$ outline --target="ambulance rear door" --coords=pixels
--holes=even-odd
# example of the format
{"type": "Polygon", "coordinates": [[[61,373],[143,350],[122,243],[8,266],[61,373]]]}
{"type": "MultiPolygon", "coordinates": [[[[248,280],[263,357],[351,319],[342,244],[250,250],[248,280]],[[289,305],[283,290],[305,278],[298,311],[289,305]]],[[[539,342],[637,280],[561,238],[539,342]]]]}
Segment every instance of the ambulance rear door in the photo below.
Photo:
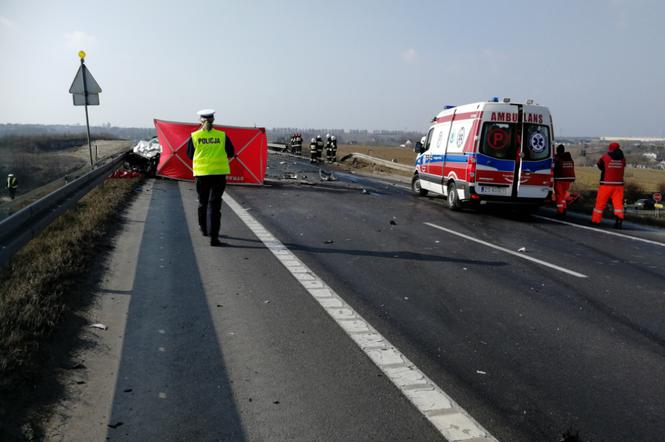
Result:
{"type": "Polygon", "coordinates": [[[519,160],[519,168],[516,194],[518,198],[545,199],[550,191],[552,186],[551,178],[552,166],[552,140],[551,119],[548,109],[541,106],[521,105],[522,109],[520,121],[521,154],[519,160]]]}
{"type": "Polygon", "coordinates": [[[490,197],[511,198],[517,193],[514,187],[515,175],[519,170],[519,151],[520,141],[519,106],[510,104],[493,104],[486,107],[483,113],[483,118],[476,158],[476,181],[475,190],[478,195],[490,197]]]}

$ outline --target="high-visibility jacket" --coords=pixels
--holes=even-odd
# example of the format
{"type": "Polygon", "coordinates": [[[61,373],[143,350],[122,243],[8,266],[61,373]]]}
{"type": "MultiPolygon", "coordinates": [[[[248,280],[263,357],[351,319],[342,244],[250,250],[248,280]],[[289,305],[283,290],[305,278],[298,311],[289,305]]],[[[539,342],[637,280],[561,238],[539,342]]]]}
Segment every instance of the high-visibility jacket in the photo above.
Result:
{"type": "Polygon", "coordinates": [[[555,155],[554,160],[554,181],[575,181],[575,174],[574,163],[571,156],[569,152],[566,152],[562,155],[555,155]]]}
{"type": "Polygon", "coordinates": [[[601,157],[597,163],[597,167],[601,170],[600,184],[611,185],[624,185],[624,172],[626,164],[625,158],[621,149],[617,149],[606,153],[601,157]]]}
{"type": "Polygon", "coordinates": [[[14,176],[10,177],[7,177],[7,188],[12,189],[16,189],[17,187],[17,178],[14,176]]]}
{"type": "Polygon", "coordinates": [[[226,175],[230,173],[229,160],[226,151],[226,134],[222,131],[215,129],[208,131],[201,129],[190,134],[195,149],[193,157],[193,172],[195,176],[212,175],[226,175]]]}

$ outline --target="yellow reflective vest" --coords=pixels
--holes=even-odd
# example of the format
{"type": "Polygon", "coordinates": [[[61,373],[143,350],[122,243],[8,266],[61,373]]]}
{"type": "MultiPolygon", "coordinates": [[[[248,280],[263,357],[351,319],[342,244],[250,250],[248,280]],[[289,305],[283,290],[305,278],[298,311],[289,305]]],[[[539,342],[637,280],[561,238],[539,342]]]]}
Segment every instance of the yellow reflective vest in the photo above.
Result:
{"type": "Polygon", "coordinates": [[[17,186],[17,181],[16,177],[8,177],[7,180],[7,187],[10,189],[15,189],[17,186]]]}
{"type": "Polygon", "coordinates": [[[192,141],[195,148],[193,159],[193,170],[194,176],[213,175],[225,175],[230,173],[229,160],[226,151],[226,134],[222,131],[214,129],[207,131],[201,129],[191,134],[192,141]]]}

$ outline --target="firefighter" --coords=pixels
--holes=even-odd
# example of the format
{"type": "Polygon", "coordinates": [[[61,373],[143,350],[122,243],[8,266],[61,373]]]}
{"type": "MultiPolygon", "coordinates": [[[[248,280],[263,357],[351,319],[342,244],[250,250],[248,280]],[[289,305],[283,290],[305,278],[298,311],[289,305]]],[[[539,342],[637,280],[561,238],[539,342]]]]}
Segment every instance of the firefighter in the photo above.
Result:
{"type": "Polygon", "coordinates": [[[556,149],[556,154],[554,158],[554,197],[556,204],[556,213],[560,216],[564,216],[567,208],[567,201],[570,197],[569,191],[572,184],[575,180],[575,174],[574,163],[570,153],[565,151],[565,147],[560,143],[556,149]]]}
{"type": "Polygon", "coordinates": [[[330,134],[327,134],[326,139],[325,147],[326,151],[326,161],[331,162],[332,162],[333,149],[332,142],[332,138],[330,134]]]}
{"type": "Polygon", "coordinates": [[[615,219],[614,227],[621,230],[624,217],[623,195],[624,197],[624,173],[626,162],[624,155],[618,143],[614,142],[608,145],[608,151],[601,157],[597,163],[597,167],[601,170],[600,182],[595,206],[592,216],[592,223],[596,224],[600,224],[602,217],[603,211],[609,199],[611,199],[613,207],[615,219]]]}
{"type": "Polygon", "coordinates": [[[7,187],[11,200],[15,199],[16,191],[18,186],[17,183],[17,179],[15,175],[11,173],[7,175],[7,187]]]}
{"type": "Polygon", "coordinates": [[[316,140],[316,162],[319,163],[322,161],[322,155],[324,147],[324,143],[322,139],[321,135],[317,135],[316,140]]]}
{"type": "Polygon", "coordinates": [[[332,158],[331,162],[335,162],[336,160],[337,144],[337,140],[335,136],[334,135],[331,137],[332,151],[332,158]]]}
{"type": "Polygon", "coordinates": [[[311,138],[310,147],[310,163],[316,163],[317,161],[316,157],[317,151],[317,143],[315,138],[311,138]]]}
{"type": "Polygon", "coordinates": [[[226,177],[230,172],[229,160],[235,156],[235,150],[230,138],[222,131],[213,128],[215,110],[209,109],[198,111],[202,128],[192,133],[188,142],[187,155],[192,161],[198,197],[198,222],[203,236],[210,236],[210,246],[217,247],[222,245],[218,238],[220,229],[222,197],[226,186],[226,177]]]}
{"type": "Polygon", "coordinates": [[[295,133],[294,137],[294,141],[292,143],[292,152],[296,155],[301,155],[302,147],[302,137],[300,133],[295,133]]]}

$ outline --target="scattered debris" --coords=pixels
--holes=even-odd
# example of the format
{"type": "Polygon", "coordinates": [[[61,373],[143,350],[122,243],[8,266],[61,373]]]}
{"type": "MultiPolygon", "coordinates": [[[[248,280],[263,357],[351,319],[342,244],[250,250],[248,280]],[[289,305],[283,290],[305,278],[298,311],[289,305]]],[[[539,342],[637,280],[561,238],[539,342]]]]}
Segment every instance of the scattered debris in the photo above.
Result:
{"type": "Polygon", "coordinates": [[[329,173],[321,169],[319,169],[319,176],[321,181],[335,181],[338,179],[334,176],[334,172],[332,171],[329,173]]]}
{"type": "Polygon", "coordinates": [[[390,221],[390,225],[397,225],[396,220],[395,222],[392,218],[390,221]]]}
{"type": "Polygon", "coordinates": [[[325,239],[324,244],[330,244],[334,243],[334,240],[326,240],[325,239]]]}
{"type": "Polygon", "coordinates": [[[281,165],[286,164],[286,161],[280,161],[279,164],[281,165]]]}
{"type": "Polygon", "coordinates": [[[366,189],[363,188],[361,193],[364,194],[370,194],[370,191],[366,189]]]}
{"type": "Polygon", "coordinates": [[[115,429],[123,425],[123,422],[121,421],[117,421],[116,423],[112,424],[108,424],[107,426],[112,429],[115,429]]]}
{"type": "Polygon", "coordinates": [[[582,438],[581,440],[579,436],[579,431],[573,434],[573,430],[572,429],[568,429],[565,433],[562,433],[559,439],[559,442],[581,442],[582,438]]]}
{"type": "Polygon", "coordinates": [[[264,304],[268,304],[272,301],[269,300],[266,300],[265,299],[264,304]]]}
{"type": "Polygon", "coordinates": [[[277,404],[276,405],[281,403],[279,402],[281,401],[276,400],[278,401],[273,401],[273,404],[277,404]]]}
{"type": "Polygon", "coordinates": [[[517,250],[517,251],[521,253],[526,253],[527,250],[526,247],[522,247],[517,250]]]}
{"type": "Polygon", "coordinates": [[[254,400],[250,397],[249,399],[248,397],[248,401],[251,402],[254,400]]]}
{"type": "Polygon", "coordinates": [[[90,325],[91,328],[94,328],[102,330],[107,330],[108,328],[107,326],[101,323],[95,323],[90,325]]]}
{"type": "Polygon", "coordinates": [[[125,393],[129,393],[133,391],[133,389],[131,388],[127,388],[122,391],[125,393]]]}
{"type": "Polygon", "coordinates": [[[485,375],[487,374],[487,372],[480,370],[476,370],[477,375],[478,374],[485,375]]]}
{"type": "Polygon", "coordinates": [[[466,271],[469,269],[467,267],[463,267],[463,270],[466,271]]]}
{"type": "Polygon", "coordinates": [[[440,243],[440,240],[435,240],[435,243],[438,244],[440,243]]]}
{"type": "Polygon", "coordinates": [[[402,299],[406,300],[409,300],[409,297],[405,297],[402,299]]]}
{"type": "Polygon", "coordinates": [[[82,385],[86,383],[85,381],[79,380],[80,381],[76,381],[77,386],[78,385],[82,385]]]}
{"type": "Polygon", "coordinates": [[[293,172],[284,172],[283,177],[283,179],[288,179],[297,180],[298,178],[298,174],[293,172]]]}

